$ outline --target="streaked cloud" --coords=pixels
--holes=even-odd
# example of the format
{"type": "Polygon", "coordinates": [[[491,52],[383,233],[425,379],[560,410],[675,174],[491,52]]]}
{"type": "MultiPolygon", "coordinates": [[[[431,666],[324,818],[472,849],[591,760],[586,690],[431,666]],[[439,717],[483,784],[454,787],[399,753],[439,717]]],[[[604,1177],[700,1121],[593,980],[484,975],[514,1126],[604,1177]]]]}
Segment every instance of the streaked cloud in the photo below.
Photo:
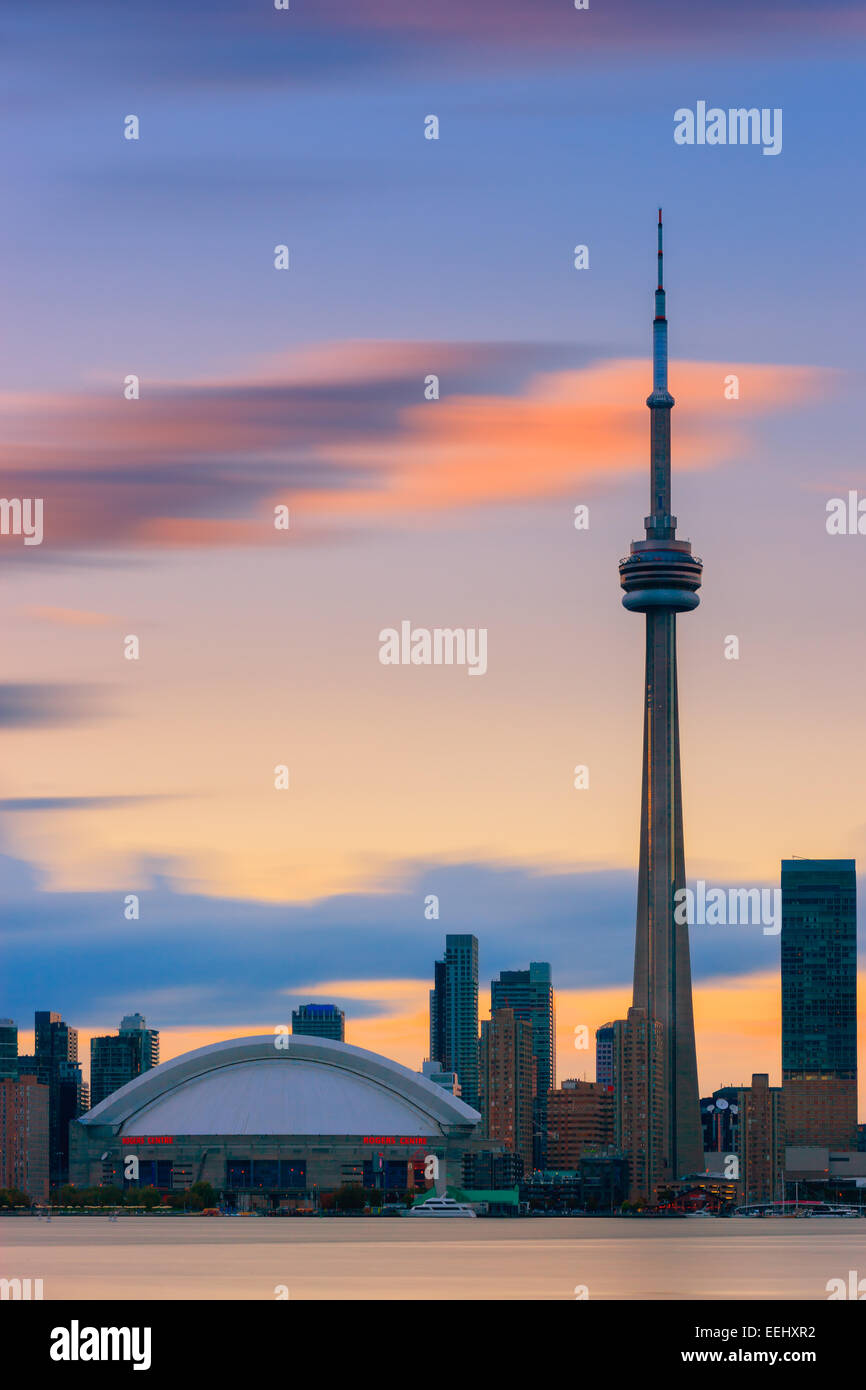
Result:
{"type": "MultiPolygon", "coordinates": [[[[113,382],[111,394],[79,396],[6,395],[0,398],[0,426],[8,438],[5,488],[12,495],[44,497],[46,557],[60,549],[266,546],[288,542],[273,526],[273,506],[292,507],[292,544],[314,541],[342,527],[427,518],[431,511],[565,495],[575,483],[603,486],[645,468],[646,416],[637,405],[648,387],[644,360],[586,360],[585,354],[550,344],[339,342],[285,354],[231,380],[142,384],[142,399],[126,402],[113,382]],[[424,381],[434,373],[440,380],[440,400],[424,399],[424,381]]],[[[747,449],[747,423],[757,415],[787,407],[829,385],[831,372],[795,366],[677,362],[672,377],[685,402],[677,411],[677,469],[707,468],[747,449]],[[749,387],[735,404],[723,399],[723,378],[734,370],[749,387]]],[[[2,553],[34,564],[34,552],[2,553]]]]}
{"type": "Polygon", "coordinates": [[[112,796],[41,796],[0,798],[0,812],[43,812],[74,811],[106,809],[117,809],[129,804],[133,804],[161,799],[156,797],[144,795],[114,795],[112,796]]]}
{"type": "MultiPolygon", "coordinates": [[[[757,7],[748,0],[728,0],[724,7],[696,6],[688,0],[668,0],[662,9],[631,0],[579,10],[561,0],[537,0],[530,6],[519,0],[444,0],[432,7],[421,0],[369,0],[362,8],[353,0],[318,0],[317,5],[278,12],[260,0],[185,0],[181,8],[172,0],[152,0],[144,10],[125,11],[110,0],[80,0],[72,12],[61,0],[46,0],[40,11],[56,34],[89,68],[98,39],[103,72],[107,52],[114,72],[124,62],[135,73],[142,64],[165,84],[240,87],[348,79],[358,72],[406,72],[433,67],[459,68],[483,51],[491,59],[551,66],[574,62],[584,55],[621,55],[649,49],[688,53],[709,43],[722,52],[788,52],[808,44],[825,49],[863,34],[862,12],[853,0],[836,0],[820,9],[820,25],[810,0],[770,0],[757,7]]],[[[7,42],[20,63],[33,43],[33,22],[25,12],[12,26],[7,42]]]]}
{"type": "Polygon", "coordinates": [[[105,714],[103,688],[84,684],[8,682],[0,684],[0,728],[20,729],[73,724],[101,717],[105,714]]]}
{"type": "Polygon", "coordinates": [[[22,609],[22,615],[30,620],[63,627],[85,627],[104,626],[112,621],[110,615],[96,612],[48,606],[33,606],[22,609]]]}

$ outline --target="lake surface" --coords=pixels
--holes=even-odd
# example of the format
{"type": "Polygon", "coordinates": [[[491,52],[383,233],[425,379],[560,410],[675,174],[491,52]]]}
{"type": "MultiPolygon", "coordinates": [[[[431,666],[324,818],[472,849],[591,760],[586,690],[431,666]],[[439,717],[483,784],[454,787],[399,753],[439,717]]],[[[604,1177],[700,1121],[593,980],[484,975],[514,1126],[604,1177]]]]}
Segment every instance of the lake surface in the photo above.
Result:
{"type": "Polygon", "coordinates": [[[44,1299],[275,1299],[277,1286],[286,1286],[290,1299],[453,1299],[574,1300],[576,1286],[586,1286],[590,1299],[827,1299],[827,1282],[856,1270],[866,1279],[866,1221],[539,1219],[421,1221],[401,1219],[120,1218],[56,1217],[50,1223],[28,1218],[0,1218],[0,1276],[42,1278],[44,1299]]]}

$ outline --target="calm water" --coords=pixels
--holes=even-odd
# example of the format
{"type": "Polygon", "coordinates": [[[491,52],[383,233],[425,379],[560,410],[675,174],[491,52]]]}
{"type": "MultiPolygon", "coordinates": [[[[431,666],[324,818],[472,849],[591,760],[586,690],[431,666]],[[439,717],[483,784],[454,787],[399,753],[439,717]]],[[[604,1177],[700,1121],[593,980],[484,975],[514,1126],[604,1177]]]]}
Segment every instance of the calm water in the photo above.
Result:
{"type": "Polygon", "coordinates": [[[396,1219],[119,1218],[55,1218],[49,1223],[29,1218],[0,1218],[0,1275],[43,1279],[44,1299],[273,1299],[276,1286],[287,1285],[290,1299],[574,1299],[576,1285],[587,1285],[591,1299],[827,1299],[826,1282],[855,1270],[866,1278],[866,1221],[610,1220],[527,1219],[424,1222],[396,1219]]]}

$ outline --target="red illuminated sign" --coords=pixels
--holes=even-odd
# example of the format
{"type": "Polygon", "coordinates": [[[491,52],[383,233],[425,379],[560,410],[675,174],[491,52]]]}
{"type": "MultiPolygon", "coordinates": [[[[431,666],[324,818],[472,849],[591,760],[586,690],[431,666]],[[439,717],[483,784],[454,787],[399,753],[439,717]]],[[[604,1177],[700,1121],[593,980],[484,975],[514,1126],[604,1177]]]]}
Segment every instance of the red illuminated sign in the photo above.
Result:
{"type": "Polygon", "coordinates": [[[121,1142],[125,1145],[151,1145],[173,1144],[173,1136],[123,1136],[121,1142]]]}
{"type": "Polygon", "coordinates": [[[418,1136],[365,1136],[362,1140],[363,1144],[368,1145],[417,1146],[426,1145],[430,1142],[426,1137],[418,1136]]]}

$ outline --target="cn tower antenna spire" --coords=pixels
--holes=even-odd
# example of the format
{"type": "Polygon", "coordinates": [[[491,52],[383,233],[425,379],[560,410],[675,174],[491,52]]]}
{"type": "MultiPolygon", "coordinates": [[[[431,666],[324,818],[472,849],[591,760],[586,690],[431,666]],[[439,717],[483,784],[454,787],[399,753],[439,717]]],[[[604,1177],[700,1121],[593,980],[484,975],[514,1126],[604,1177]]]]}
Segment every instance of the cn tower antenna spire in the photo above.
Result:
{"type": "Polygon", "coordinates": [[[675,402],[668,389],[668,329],[665,293],[663,285],[663,237],[662,210],[659,209],[658,232],[658,267],[653,326],[653,388],[646,402],[651,411],[651,468],[650,513],[646,520],[647,535],[657,538],[673,538],[676,533],[676,519],[671,513],[671,480],[670,413],[675,402]]]}
{"type": "Polygon", "coordinates": [[[662,212],[660,207],[658,219],[658,259],[657,288],[655,294],[655,316],[653,330],[654,342],[653,365],[654,363],[653,384],[653,392],[667,392],[667,326],[665,293],[663,285],[663,235],[662,212]]]}

